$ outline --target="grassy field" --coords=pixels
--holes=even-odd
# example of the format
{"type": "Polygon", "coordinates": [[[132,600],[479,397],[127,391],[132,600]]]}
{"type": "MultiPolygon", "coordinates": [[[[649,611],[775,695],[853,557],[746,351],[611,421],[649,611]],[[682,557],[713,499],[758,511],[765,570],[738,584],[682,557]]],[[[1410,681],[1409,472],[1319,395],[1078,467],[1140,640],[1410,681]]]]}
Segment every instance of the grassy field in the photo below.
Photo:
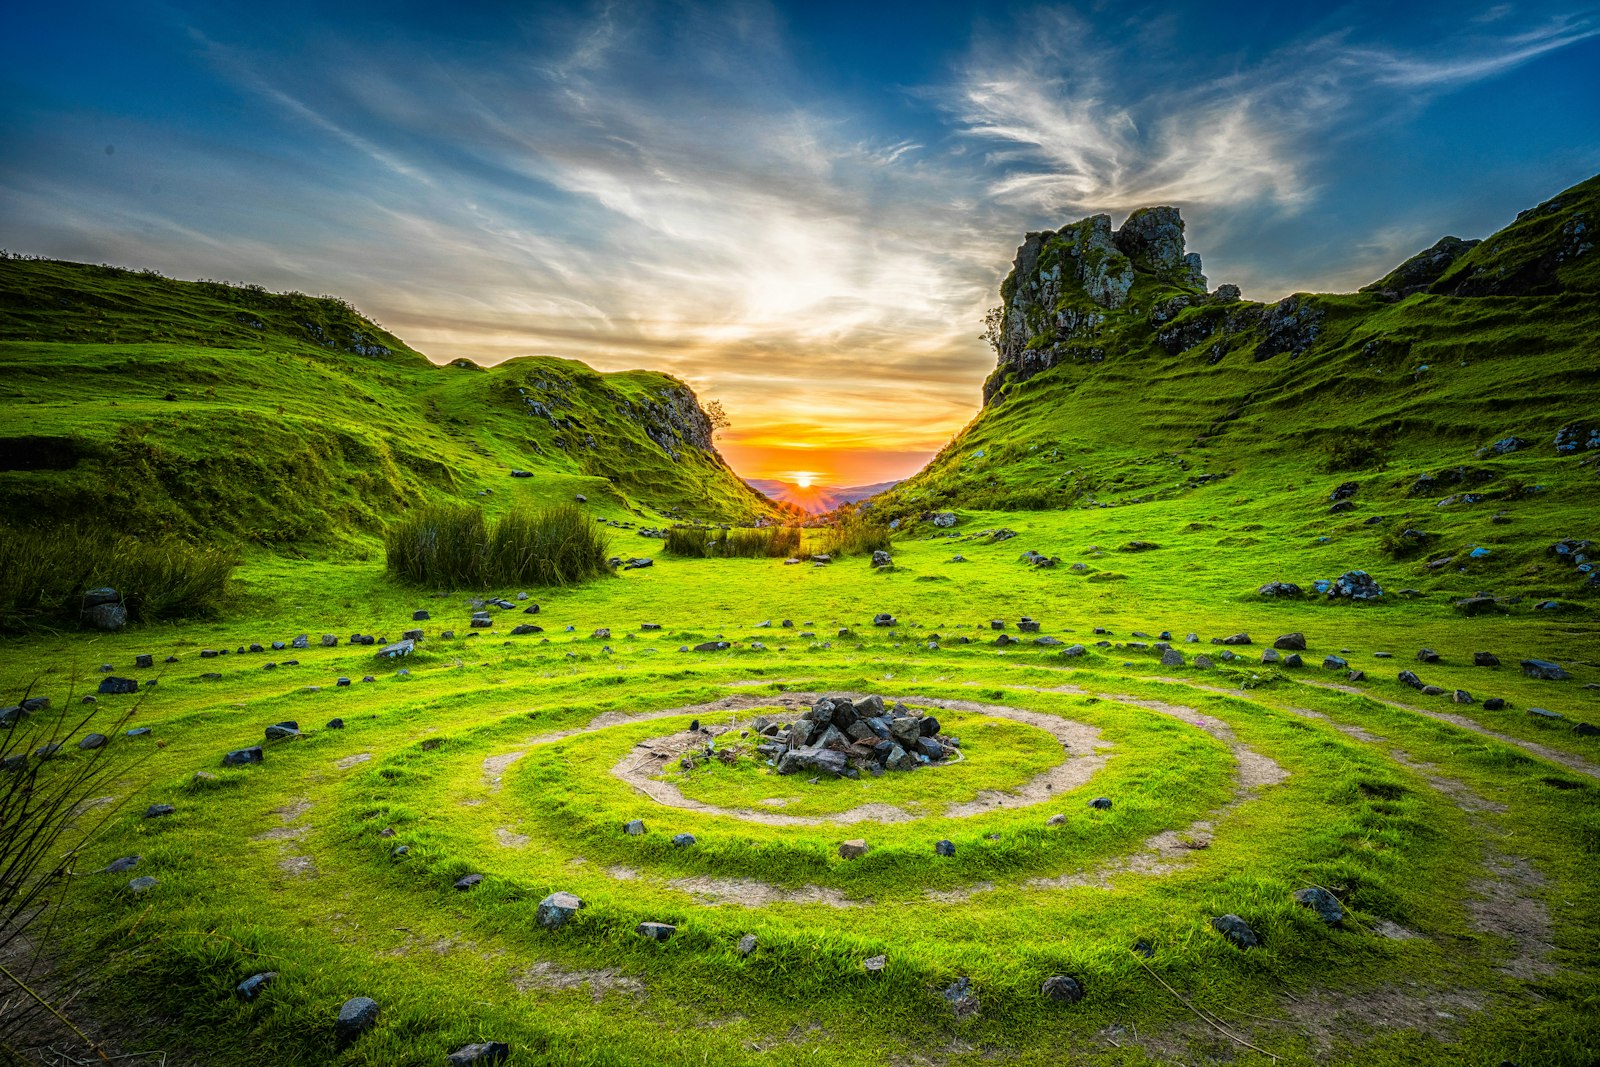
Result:
{"type": "MultiPolygon", "coordinates": [[[[602,375],[556,360],[436,368],[338,301],[6,259],[0,407],[8,416],[0,494],[10,521],[48,532],[89,514],[126,533],[219,544],[241,561],[207,615],[148,619],[114,634],[75,628],[69,618],[0,640],[0,705],[40,696],[115,737],[93,752],[69,741],[39,769],[45,778],[104,759],[113,782],[84,809],[110,821],[73,864],[35,941],[61,970],[95,978],[71,1007],[124,1063],[432,1065],[471,1041],[506,1041],[512,1064],[1445,1064],[1588,1065],[1600,1051],[1600,631],[1589,542],[1598,542],[1595,259],[1568,249],[1567,213],[1597,198],[1591,181],[1483,243],[1418,292],[1317,297],[1319,337],[1296,357],[1224,330],[1222,353],[1163,342],[1149,316],[1177,290],[1141,275],[1109,335],[1063,342],[1056,365],[1006,388],[924,473],[830,529],[727,536],[715,523],[771,513],[717,458],[691,393],[661,374],[602,375]],[[612,555],[654,560],[564,587],[434,588],[387,574],[383,532],[427,507],[477,505],[470,528],[582,494],[612,555]],[[899,701],[938,717],[962,755],[946,765],[854,779],[774,775],[753,749],[756,717],[789,721],[830,692],[899,701]],[[335,1031],[340,1005],[362,995],[378,1002],[377,1024],[351,1041],[335,1031]],[[1368,603],[1327,597],[1318,588],[1360,570],[1384,590],[1368,603]],[[560,891],[585,902],[559,929],[540,926],[539,902],[560,891]],[[1332,925],[1293,894],[1320,887],[1341,903],[1332,925]],[[1260,942],[1240,949],[1212,923],[1230,915],[1260,942]],[[677,552],[638,529],[685,520],[677,552]],[[1304,636],[1300,666],[1266,654],[1289,634],[1304,636]],[[423,636],[403,659],[375,654],[413,628],[423,636]],[[128,696],[95,692],[107,674],[139,683],[128,696]],[[260,763],[224,767],[224,754],[256,744],[260,763]],[[265,971],[276,978],[252,1000],[234,989],[265,971]],[[1304,597],[1261,596],[1268,582],[1296,582],[1304,597]],[[763,556],[842,552],[828,564],[763,556]]],[[[51,713],[35,712],[4,735],[16,754],[50,743],[51,713]]],[[[35,1063],[91,1055],[68,1036],[39,1034],[35,1063]]],[[[1184,326],[1221,305],[1177,311],[1184,326]]]]}

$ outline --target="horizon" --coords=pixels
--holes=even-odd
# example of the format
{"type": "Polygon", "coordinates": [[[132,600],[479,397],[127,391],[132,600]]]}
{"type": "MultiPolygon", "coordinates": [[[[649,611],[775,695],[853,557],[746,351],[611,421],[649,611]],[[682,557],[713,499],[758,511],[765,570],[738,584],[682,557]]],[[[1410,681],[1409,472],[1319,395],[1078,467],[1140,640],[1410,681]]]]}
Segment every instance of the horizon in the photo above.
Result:
{"type": "Polygon", "coordinates": [[[85,18],[23,10],[4,44],[8,146],[0,156],[0,220],[13,251],[340,295],[437,363],[555,354],[607,371],[646,368],[678,375],[732,419],[717,446],[741,477],[845,488],[908,477],[972,418],[995,358],[978,334],[1024,232],[1160,203],[1179,205],[1212,286],[1232,281],[1252,299],[1357,288],[1443,236],[1482,237],[1600,167],[1600,25],[1593,5],[1343,6],[1257,18],[1259,5],[1223,27],[1209,14],[1160,7],[942,5],[857,11],[842,5],[664,4],[520,8],[290,8],[270,27],[241,6],[178,4],[137,12],[89,3],[85,18]]]}

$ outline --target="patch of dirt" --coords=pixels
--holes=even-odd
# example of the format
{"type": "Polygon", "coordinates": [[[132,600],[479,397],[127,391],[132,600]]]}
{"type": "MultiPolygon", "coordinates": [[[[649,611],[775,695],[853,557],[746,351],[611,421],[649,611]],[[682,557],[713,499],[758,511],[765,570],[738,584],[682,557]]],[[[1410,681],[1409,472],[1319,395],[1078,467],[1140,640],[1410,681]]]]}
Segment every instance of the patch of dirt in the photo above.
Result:
{"type": "Polygon", "coordinates": [[[618,865],[607,868],[606,874],[613,879],[627,881],[636,879],[640,876],[637,870],[625,866],[618,865]]]}
{"type": "Polygon", "coordinates": [[[1390,920],[1380,919],[1370,925],[1373,932],[1382,937],[1393,940],[1410,940],[1417,939],[1421,936],[1390,920]]]}
{"type": "Polygon", "coordinates": [[[280,816],[286,823],[299,818],[311,809],[312,804],[309,798],[301,797],[281,807],[273,809],[272,813],[280,816]]]}
{"type": "MultiPolygon", "coordinates": [[[[1361,1038],[1374,1036],[1383,1031],[1410,1030],[1449,1041],[1465,1016],[1483,1009],[1484,1003],[1477,993],[1467,990],[1432,990],[1414,986],[1383,985],[1375,989],[1356,992],[1319,990],[1280,1002],[1295,1033],[1309,1038],[1323,1054],[1338,1044],[1359,1043],[1361,1038]]],[[[1271,1023],[1253,1028],[1263,1038],[1281,1029],[1280,1024],[1271,1023]]]]}
{"type": "Polygon", "coordinates": [[[849,899],[834,889],[812,885],[789,889],[750,879],[695,876],[670,880],[667,884],[672,888],[691,893],[700,903],[714,905],[727,903],[747,907],[760,907],[777,903],[821,904],[836,908],[850,908],[870,906],[872,901],[849,899]]]}
{"type": "Polygon", "coordinates": [[[586,970],[567,970],[547,961],[541,961],[524,971],[512,974],[511,983],[520,992],[546,991],[567,992],[587,988],[593,1001],[599,1003],[608,993],[616,992],[635,997],[642,996],[645,991],[644,984],[637,979],[623,975],[617,968],[586,970]]]}
{"type": "Polygon", "coordinates": [[[509,766],[525,755],[524,750],[485,757],[482,763],[484,784],[492,791],[499,791],[503,774],[509,766]]]}
{"type": "Polygon", "coordinates": [[[444,956],[454,951],[461,942],[454,937],[441,937],[430,939],[421,938],[408,933],[404,941],[399,945],[380,954],[386,957],[405,957],[425,953],[437,956],[444,956]]]}
{"type": "Polygon", "coordinates": [[[292,840],[298,840],[304,837],[308,831],[308,827],[300,826],[296,827],[275,827],[253,836],[252,840],[260,841],[273,840],[285,841],[292,840]]]}
{"type": "Polygon", "coordinates": [[[1485,860],[1486,877],[1470,882],[1466,906],[1473,926],[1483,932],[1509,940],[1515,949],[1512,958],[1496,969],[1520,979],[1531,980],[1555,973],[1557,968],[1547,960],[1553,946],[1548,908],[1536,894],[1546,881],[1527,859],[1492,851],[1485,860]]]}
{"type": "Polygon", "coordinates": [[[349,769],[364,762],[369,761],[372,757],[370,753],[359,753],[340,759],[335,762],[335,766],[342,770],[349,769]]]}
{"type": "Polygon", "coordinates": [[[316,875],[316,868],[312,858],[303,856],[287,856],[280,859],[277,864],[279,870],[293,877],[311,877],[316,875]]]}
{"type": "Polygon", "coordinates": [[[521,848],[526,846],[530,839],[527,835],[517,834],[508,828],[500,827],[495,831],[498,842],[501,846],[509,848],[521,848]]]}

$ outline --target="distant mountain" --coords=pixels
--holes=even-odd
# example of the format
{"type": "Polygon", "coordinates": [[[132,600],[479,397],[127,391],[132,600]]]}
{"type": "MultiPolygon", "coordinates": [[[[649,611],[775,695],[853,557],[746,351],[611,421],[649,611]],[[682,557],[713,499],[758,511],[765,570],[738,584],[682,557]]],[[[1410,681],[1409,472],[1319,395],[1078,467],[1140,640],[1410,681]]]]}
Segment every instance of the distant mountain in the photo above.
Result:
{"type": "Polygon", "coordinates": [[[746,479],[750,485],[772,499],[790,503],[809,513],[826,512],[843,504],[856,502],[886,491],[899,484],[899,480],[894,480],[845,488],[820,486],[802,487],[795,483],[776,479],[746,479]]]}

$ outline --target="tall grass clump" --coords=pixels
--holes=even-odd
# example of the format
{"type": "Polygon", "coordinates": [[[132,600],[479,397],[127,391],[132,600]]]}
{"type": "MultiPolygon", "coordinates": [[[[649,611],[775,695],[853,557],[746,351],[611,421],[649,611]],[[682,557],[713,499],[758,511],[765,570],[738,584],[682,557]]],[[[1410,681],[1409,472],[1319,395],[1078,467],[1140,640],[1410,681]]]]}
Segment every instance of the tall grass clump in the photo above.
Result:
{"type": "Polygon", "coordinates": [[[821,553],[837,556],[869,554],[878,550],[888,550],[891,546],[891,531],[885,526],[854,515],[846,515],[827,528],[823,536],[821,553]]]}
{"type": "Polygon", "coordinates": [[[491,528],[480,509],[463,505],[426,506],[392,525],[385,534],[387,568],[392,577],[415,584],[439,588],[481,588],[510,584],[562,586],[584,583],[608,572],[608,540],[604,532],[584,510],[570,503],[534,511],[518,510],[499,518],[491,528]]]}
{"type": "Polygon", "coordinates": [[[799,527],[778,526],[759,528],[725,530],[703,527],[677,526],[668,529],[663,549],[667,554],[692,558],[784,558],[799,555],[802,533],[799,527]]]}
{"type": "Polygon", "coordinates": [[[85,590],[104,587],[116,588],[131,620],[142,621],[213,615],[218,609],[239,558],[232,548],[191,544],[175,537],[142,539],[99,528],[0,529],[0,630],[9,632],[76,622],[85,590]]]}

